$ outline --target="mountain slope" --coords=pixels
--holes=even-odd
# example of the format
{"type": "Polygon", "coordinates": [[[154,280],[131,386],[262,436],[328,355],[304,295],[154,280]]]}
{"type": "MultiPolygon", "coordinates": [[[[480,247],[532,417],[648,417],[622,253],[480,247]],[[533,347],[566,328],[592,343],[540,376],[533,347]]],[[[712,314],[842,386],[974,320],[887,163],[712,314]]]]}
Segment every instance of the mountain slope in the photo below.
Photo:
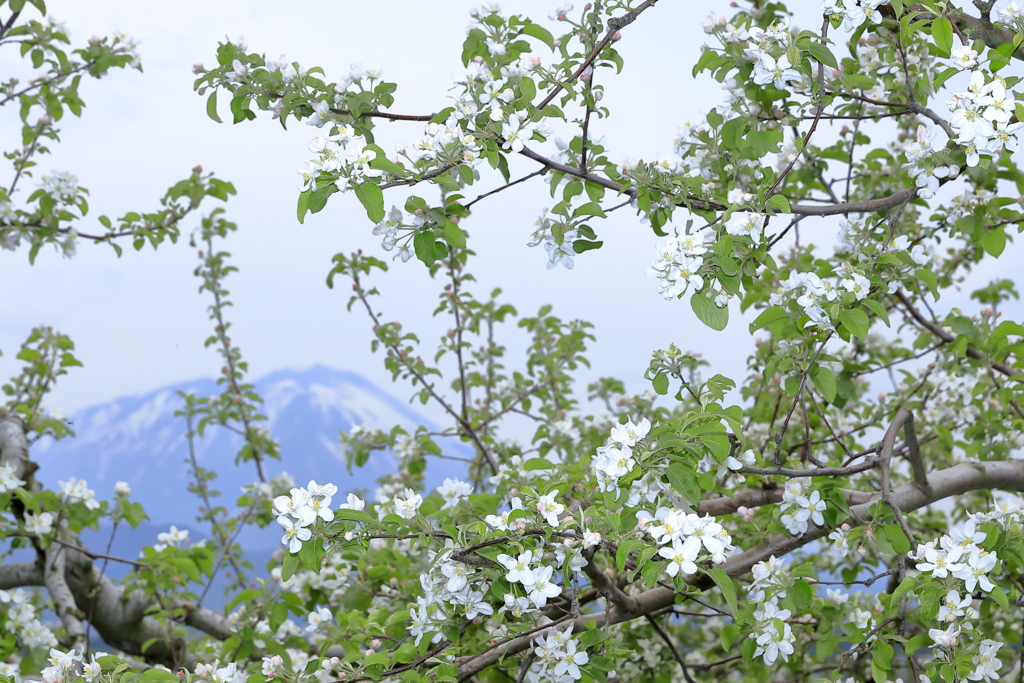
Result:
{"type": "MultiPolygon", "coordinates": [[[[185,420],[173,414],[183,406],[178,390],[208,397],[219,393],[214,379],[202,379],[168,386],[142,395],[125,397],[77,412],[71,417],[77,437],[55,442],[43,439],[32,447],[32,456],[41,465],[37,476],[51,487],[72,476],[87,480],[99,498],[111,498],[116,481],[127,481],[132,488],[132,497],[142,502],[155,524],[194,525],[199,500],[186,491],[189,478],[185,461],[188,457],[185,420]]],[[[360,488],[373,492],[375,479],[395,467],[391,453],[377,453],[363,468],[347,473],[338,438],[339,432],[360,424],[387,429],[398,423],[410,429],[418,425],[432,426],[424,418],[356,373],[316,366],[304,371],[279,370],[253,382],[265,401],[266,424],[281,446],[282,460],[264,463],[267,478],[284,469],[303,487],[310,479],[337,484],[341,495],[360,488]]],[[[212,486],[224,493],[219,502],[230,507],[244,486],[257,480],[252,462],[235,467],[234,458],[241,445],[241,437],[212,425],[202,439],[194,439],[198,463],[219,473],[212,486]]],[[[449,461],[433,460],[428,468],[428,485],[435,486],[446,476],[458,476],[462,472],[449,461]]]]}

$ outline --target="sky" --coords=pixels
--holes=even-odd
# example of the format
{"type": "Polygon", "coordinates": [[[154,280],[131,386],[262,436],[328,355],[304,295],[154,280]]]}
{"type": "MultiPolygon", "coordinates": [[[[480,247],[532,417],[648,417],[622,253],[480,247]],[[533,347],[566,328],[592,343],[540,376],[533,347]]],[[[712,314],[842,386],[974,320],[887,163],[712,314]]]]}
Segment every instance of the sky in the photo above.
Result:
{"type": "MultiPolygon", "coordinates": [[[[410,392],[391,385],[390,375],[369,349],[371,335],[365,315],[347,312],[348,288],[324,286],[332,255],[357,249],[386,258],[356,197],[335,195],[324,211],[299,224],[295,216],[299,170],[315,129],[292,122],[287,133],[266,115],[244,125],[216,124],[205,115],[205,101],[192,90],[194,62],[213,63],[218,40],[244,38],[249,50],[325,68],[328,78],[341,79],[352,62],[383,69],[385,78],[399,85],[392,112],[421,114],[446,107],[453,76],[462,70],[459,58],[471,3],[458,1],[303,2],[299,12],[267,0],[154,2],[137,0],[103,0],[89,3],[50,2],[49,12],[68,26],[73,43],[123,30],[138,40],[145,72],[120,71],[82,86],[87,107],[82,118],[62,121],[62,142],[39,170],[71,170],[90,191],[91,216],[81,226],[94,226],[95,215],[154,209],[164,191],[198,164],[235,184],[239,194],[227,203],[227,217],[241,226],[224,246],[241,272],[230,277],[232,336],[256,377],[281,368],[304,368],[318,363],[359,372],[402,398],[410,392]]],[[[73,337],[83,366],[62,379],[47,404],[64,412],[219,371],[220,360],[203,342],[212,330],[193,270],[200,261],[186,239],[198,220],[191,218],[180,243],[117,258],[108,247],[83,244],[71,261],[45,250],[31,267],[25,251],[0,253],[0,351],[0,376],[14,373],[17,347],[34,325],[49,324],[73,337]]],[[[741,380],[752,341],[736,309],[726,332],[711,331],[695,318],[686,300],[667,302],[658,297],[656,280],[645,275],[659,240],[628,208],[595,225],[605,248],[578,256],[574,270],[547,270],[544,251],[526,246],[540,210],[552,204],[546,184],[534,180],[477,205],[467,228],[480,295],[498,286],[524,316],[549,302],[560,317],[592,321],[598,340],[588,355],[593,367],[581,377],[617,376],[634,392],[650,388],[642,377],[652,351],[673,344],[702,354],[714,371],[741,380]]],[[[668,151],[681,123],[699,120],[725,96],[717,82],[689,75],[705,37],[700,25],[708,9],[728,13],[724,1],[696,9],[692,3],[661,2],[625,30],[618,46],[627,63],[620,77],[601,76],[612,117],[591,127],[606,138],[610,158],[655,159],[668,151]]],[[[449,323],[431,318],[440,288],[415,259],[372,281],[385,293],[376,306],[383,316],[419,333],[428,358],[449,323]]],[[[503,9],[547,24],[555,0],[504,2],[503,9]]],[[[383,148],[419,136],[421,123],[391,123],[377,127],[383,148]]],[[[16,131],[16,111],[0,111],[0,134],[9,140],[16,131]]],[[[485,181],[466,191],[472,195],[501,185],[500,176],[483,165],[485,181]]],[[[531,161],[511,159],[513,178],[537,169],[531,161]]],[[[511,358],[518,362],[523,336],[510,328],[511,358]]],[[[403,205],[406,193],[390,190],[385,203],[403,205]]],[[[16,54],[0,55],[4,71],[16,68],[16,54]]],[[[832,232],[822,228],[821,240],[830,247],[832,232]]],[[[537,151],[553,153],[549,142],[537,151]]]]}

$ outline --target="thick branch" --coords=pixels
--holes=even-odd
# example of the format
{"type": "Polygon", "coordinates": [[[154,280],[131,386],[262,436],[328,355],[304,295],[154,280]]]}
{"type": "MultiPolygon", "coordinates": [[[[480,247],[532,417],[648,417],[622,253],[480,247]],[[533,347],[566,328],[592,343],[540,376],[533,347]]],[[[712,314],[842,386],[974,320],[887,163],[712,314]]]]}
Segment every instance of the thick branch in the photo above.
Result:
{"type": "MultiPolygon", "coordinates": [[[[1024,461],[991,461],[987,462],[968,462],[933,473],[928,478],[928,490],[924,491],[914,482],[907,483],[892,492],[892,499],[902,510],[909,512],[949,497],[980,489],[996,489],[1024,491],[1024,461]]],[[[731,558],[720,566],[729,576],[736,577],[746,574],[756,564],[773,556],[781,556],[823,537],[831,530],[827,527],[814,527],[801,536],[776,536],[754,548],[731,558]]],[[[638,608],[636,614],[628,614],[616,609],[609,614],[603,613],[583,615],[574,621],[574,631],[583,631],[592,620],[610,624],[620,623],[673,605],[677,594],[674,590],[658,587],[635,596],[638,608]]],[[[525,635],[466,662],[460,668],[458,678],[463,681],[504,658],[522,652],[530,647],[532,638],[525,635]]],[[[867,523],[871,518],[871,507],[878,494],[869,501],[851,507],[852,516],[848,523],[852,525],[867,523]]],[[[695,575],[691,579],[699,588],[708,588],[710,583],[705,576],[695,575]]]]}
{"type": "Polygon", "coordinates": [[[44,583],[55,605],[56,611],[62,622],[71,641],[70,648],[79,652],[84,652],[86,648],[86,638],[82,620],[83,615],[78,608],[74,597],[65,579],[67,550],[61,545],[54,545],[45,551],[44,558],[44,583]]]}

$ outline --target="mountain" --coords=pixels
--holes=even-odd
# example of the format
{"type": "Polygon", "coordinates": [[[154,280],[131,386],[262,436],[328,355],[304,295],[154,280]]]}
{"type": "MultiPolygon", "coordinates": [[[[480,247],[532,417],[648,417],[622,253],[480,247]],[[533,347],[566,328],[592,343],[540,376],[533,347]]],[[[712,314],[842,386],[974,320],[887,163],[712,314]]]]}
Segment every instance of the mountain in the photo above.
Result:
{"type": "MultiPolygon", "coordinates": [[[[203,537],[204,530],[194,521],[200,501],[188,492],[188,444],[184,419],[173,415],[184,404],[177,391],[191,392],[201,397],[220,393],[214,379],[201,379],[168,386],[145,394],[125,397],[79,411],[70,417],[77,436],[59,441],[43,439],[32,447],[32,457],[40,466],[37,476],[50,488],[71,477],[85,479],[100,499],[113,497],[114,483],[125,480],[132,487],[132,498],[143,503],[155,526],[165,530],[170,523],[193,530],[192,540],[203,537]]],[[[337,484],[342,500],[348,491],[374,492],[376,478],[395,468],[393,454],[376,452],[365,466],[348,473],[337,436],[358,424],[388,429],[397,423],[411,429],[419,425],[434,429],[428,421],[404,404],[356,373],[315,366],[305,371],[279,370],[254,381],[256,389],[264,399],[265,423],[281,446],[282,461],[265,460],[264,467],[267,478],[286,470],[301,487],[311,479],[337,484]]],[[[242,487],[257,480],[253,463],[233,463],[242,441],[238,435],[211,425],[203,437],[194,439],[198,464],[219,473],[211,486],[223,494],[217,503],[231,508],[242,487]]],[[[460,463],[432,458],[427,468],[428,486],[438,486],[446,476],[464,475],[460,463]]],[[[275,529],[264,535],[267,547],[275,547],[280,533],[275,529]]]]}

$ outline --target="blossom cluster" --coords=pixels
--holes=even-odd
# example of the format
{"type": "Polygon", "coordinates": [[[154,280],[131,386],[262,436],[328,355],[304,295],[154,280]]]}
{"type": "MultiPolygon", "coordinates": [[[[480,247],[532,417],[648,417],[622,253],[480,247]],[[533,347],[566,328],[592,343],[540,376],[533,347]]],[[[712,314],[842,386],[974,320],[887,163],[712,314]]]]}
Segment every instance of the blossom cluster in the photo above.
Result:
{"type": "Polygon", "coordinates": [[[312,479],[306,488],[292,488],[289,496],[280,496],[274,499],[274,512],[278,523],[284,530],[282,544],[288,547],[290,553],[298,553],[303,542],[311,538],[310,526],[320,519],[326,522],[334,521],[334,513],[330,507],[333,497],[339,489],[332,484],[319,485],[312,479]]]}
{"type": "Polygon", "coordinates": [[[317,190],[317,179],[322,174],[327,174],[331,177],[336,177],[335,184],[339,192],[345,192],[370,178],[380,177],[382,171],[372,168],[369,164],[378,157],[376,151],[367,147],[368,143],[364,137],[356,134],[351,125],[338,125],[332,130],[336,131],[326,137],[316,135],[308,145],[308,150],[316,154],[316,158],[306,160],[306,168],[298,171],[302,181],[299,189],[303,192],[317,190]]]}
{"type": "Polygon", "coordinates": [[[768,560],[757,563],[752,568],[753,581],[750,587],[750,599],[760,603],[755,611],[755,625],[753,635],[757,645],[754,656],[762,656],[766,664],[772,665],[781,657],[783,661],[788,661],[788,656],[794,653],[794,643],[796,639],[791,627],[786,621],[791,615],[790,610],[778,608],[778,600],[787,596],[786,586],[785,561],[777,558],[773,555],[768,560]]]}
{"type": "Polygon", "coordinates": [[[987,576],[995,567],[998,561],[996,554],[983,549],[978,545],[985,540],[986,534],[978,529],[976,522],[972,517],[962,524],[952,528],[949,533],[934,541],[918,545],[916,550],[907,555],[916,561],[918,570],[929,573],[936,578],[952,577],[963,581],[965,590],[972,594],[977,588],[989,593],[996,587],[987,576]]]}
{"type": "MultiPolygon", "coordinates": [[[[978,165],[982,154],[995,156],[1004,149],[1014,153],[1018,148],[1018,132],[1024,123],[1010,121],[1015,112],[1016,102],[1015,94],[1007,89],[1005,81],[997,76],[986,82],[986,75],[981,69],[972,70],[967,91],[954,93],[946,103],[952,113],[949,120],[949,126],[965,154],[967,165],[973,167],[978,165]]],[[[956,65],[976,63],[976,60],[967,55],[970,59],[955,61],[956,65]]]]}
{"type": "Polygon", "coordinates": [[[696,562],[704,557],[709,557],[715,565],[724,562],[728,553],[734,549],[731,537],[721,524],[708,514],[703,517],[672,508],[660,507],[652,518],[647,513],[638,513],[637,518],[639,528],[647,532],[661,547],[658,554],[669,561],[665,571],[673,577],[680,573],[687,575],[696,573],[698,569],[696,562]]]}
{"type": "Polygon", "coordinates": [[[474,579],[478,572],[474,567],[459,562],[451,557],[454,549],[450,547],[442,551],[432,564],[429,571],[420,575],[420,583],[423,593],[417,597],[415,608],[410,605],[410,624],[409,631],[415,638],[415,644],[419,644],[425,635],[433,633],[432,642],[437,642],[443,637],[440,627],[456,614],[460,614],[469,621],[480,615],[491,615],[495,610],[486,598],[490,586],[484,581],[476,583],[474,579]]]}
{"type": "Polygon", "coordinates": [[[57,645],[57,639],[48,626],[38,619],[35,606],[30,601],[31,595],[23,589],[18,588],[11,590],[0,590],[0,604],[4,609],[6,613],[3,623],[5,631],[14,635],[27,648],[41,647],[52,647],[57,645]]]}
{"type": "Polygon", "coordinates": [[[98,509],[100,506],[99,502],[95,499],[95,492],[89,489],[85,480],[79,480],[74,477],[67,481],[58,481],[62,492],[64,502],[69,504],[82,503],[90,510],[98,509]]]}
{"type": "Polygon", "coordinates": [[[883,17],[878,8],[886,2],[886,0],[823,0],[822,5],[825,14],[842,16],[844,29],[849,33],[868,21],[874,24],[880,24],[883,17]]]}
{"type": "MultiPolygon", "coordinates": [[[[994,552],[987,552],[978,545],[985,540],[986,534],[978,529],[978,523],[992,520],[1005,528],[1011,524],[1018,525],[1024,516],[1024,503],[1019,497],[1000,501],[991,512],[972,515],[962,524],[955,527],[935,541],[919,545],[915,552],[907,555],[917,562],[917,569],[944,580],[957,579],[963,581],[964,596],[953,587],[941,598],[937,618],[941,627],[929,629],[929,636],[935,644],[937,658],[949,662],[958,660],[958,651],[970,646],[963,637],[964,632],[975,633],[973,621],[979,618],[979,613],[973,606],[973,592],[979,588],[987,593],[998,589],[987,576],[996,566],[998,559],[994,552]]],[[[1002,663],[996,656],[1003,643],[989,639],[982,639],[977,644],[977,651],[971,655],[975,669],[966,677],[972,681],[993,682],[999,680],[1002,663]]]]}
{"type": "Polygon", "coordinates": [[[811,521],[820,526],[824,526],[824,518],[822,513],[826,510],[826,504],[820,497],[820,493],[816,490],[812,490],[808,495],[805,490],[808,485],[804,479],[794,478],[787,481],[783,490],[783,499],[779,506],[780,510],[787,513],[782,515],[780,521],[792,535],[800,535],[806,533],[811,521]]]}
{"type": "Polygon", "coordinates": [[[25,485],[25,481],[15,476],[15,470],[13,465],[9,464],[4,464],[0,466],[0,494],[8,493],[15,490],[19,487],[25,485]]]}
{"type": "Polygon", "coordinates": [[[550,217],[547,208],[535,223],[536,229],[532,234],[528,246],[532,247],[542,245],[549,256],[547,266],[549,270],[561,265],[567,269],[572,269],[574,265],[573,258],[576,254],[574,246],[575,242],[580,237],[578,229],[566,227],[564,223],[558,223],[550,217]],[[552,228],[557,225],[557,230],[552,228]]]}
{"type": "Polygon", "coordinates": [[[650,432],[651,424],[647,418],[642,418],[638,425],[629,420],[626,424],[616,426],[612,429],[606,445],[598,448],[590,466],[597,480],[599,488],[603,493],[617,491],[620,479],[630,473],[637,463],[632,449],[650,432]]]}
{"type": "Polygon", "coordinates": [[[572,636],[572,626],[566,629],[549,631],[534,638],[534,658],[524,678],[528,683],[567,683],[582,679],[581,667],[589,662],[589,655],[572,636]]]}
{"type": "Polygon", "coordinates": [[[793,298],[810,320],[805,327],[815,326],[824,330],[834,330],[834,324],[822,305],[829,302],[836,302],[844,292],[851,294],[854,301],[860,301],[866,298],[870,290],[870,280],[846,264],[835,268],[835,278],[823,277],[811,272],[791,272],[787,279],[779,282],[769,298],[769,303],[774,306],[782,305],[793,298]]]}
{"type": "Polygon", "coordinates": [[[93,652],[89,661],[86,661],[82,653],[78,653],[73,649],[66,653],[51,647],[47,661],[50,665],[42,669],[41,674],[44,683],[60,683],[73,680],[79,675],[88,683],[92,683],[99,679],[102,669],[97,660],[108,655],[102,651],[93,652]]]}
{"type": "Polygon", "coordinates": [[[658,292],[666,300],[676,299],[684,294],[691,285],[696,292],[704,288],[704,277],[700,273],[705,256],[709,249],[711,234],[691,233],[680,235],[676,233],[675,237],[669,238],[665,244],[658,246],[658,256],[646,274],[660,279],[658,292]]]}

